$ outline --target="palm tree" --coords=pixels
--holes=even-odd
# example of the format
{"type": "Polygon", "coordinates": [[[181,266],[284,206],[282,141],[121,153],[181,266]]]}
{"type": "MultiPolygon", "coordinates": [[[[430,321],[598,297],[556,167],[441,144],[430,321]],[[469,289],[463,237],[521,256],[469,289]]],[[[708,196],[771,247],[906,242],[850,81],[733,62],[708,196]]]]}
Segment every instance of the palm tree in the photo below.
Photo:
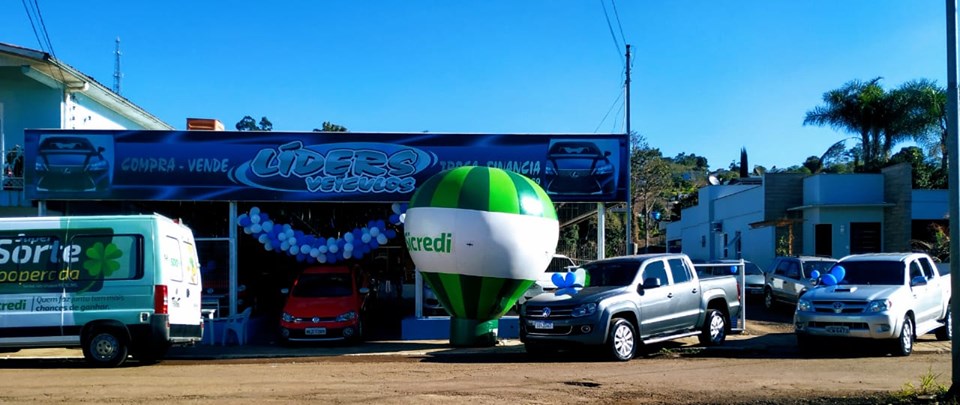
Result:
{"type": "Polygon", "coordinates": [[[804,125],[830,126],[836,129],[854,133],[859,135],[865,165],[870,166],[879,165],[881,158],[880,150],[882,146],[879,138],[880,128],[877,124],[881,118],[880,113],[883,108],[883,103],[886,93],[878,83],[882,78],[878,77],[867,82],[856,80],[851,81],[845,84],[840,88],[826,92],[823,96],[823,104],[807,112],[804,121],[804,125]]]}
{"type": "Polygon", "coordinates": [[[920,144],[927,148],[929,154],[939,156],[941,169],[945,170],[947,166],[948,156],[947,146],[946,107],[947,94],[945,89],[938,86],[936,82],[925,79],[921,79],[905,83],[897,90],[905,93],[914,107],[911,111],[914,129],[913,138],[920,144]]]}

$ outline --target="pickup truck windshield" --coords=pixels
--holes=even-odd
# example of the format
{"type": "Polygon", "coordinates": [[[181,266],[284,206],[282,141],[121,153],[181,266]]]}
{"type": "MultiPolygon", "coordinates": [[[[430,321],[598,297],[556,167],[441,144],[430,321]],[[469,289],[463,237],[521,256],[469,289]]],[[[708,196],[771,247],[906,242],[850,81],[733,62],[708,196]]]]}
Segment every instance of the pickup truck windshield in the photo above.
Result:
{"type": "Polygon", "coordinates": [[[903,285],[905,281],[903,263],[888,261],[852,261],[839,264],[845,269],[845,278],[839,284],[882,285],[903,285]]]}
{"type": "Polygon", "coordinates": [[[581,266],[587,273],[588,286],[593,287],[628,286],[634,281],[639,267],[639,263],[626,261],[617,261],[613,262],[607,262],[591,263],[581,266]]]}

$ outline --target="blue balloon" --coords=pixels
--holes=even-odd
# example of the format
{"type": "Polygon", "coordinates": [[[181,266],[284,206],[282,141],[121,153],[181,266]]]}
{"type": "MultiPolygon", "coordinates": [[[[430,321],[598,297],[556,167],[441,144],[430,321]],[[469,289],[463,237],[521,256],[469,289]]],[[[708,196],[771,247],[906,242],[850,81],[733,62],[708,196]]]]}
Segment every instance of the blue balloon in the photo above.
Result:
{"type": "Polygon", "coordinates": [[[818,270],[814,270],[810,273],[810,277],[815,279],[820,278],[821,275],[819,271],[818,270]]]}
{"type": "Polygon", "coordinates": [[[575,284],[576,280],[576,275],[572,272],[568,272],[567,274],[566,272],[565,282],[565,286],[567,287],[571,287],[575,284]]]}
{"type": "Polygon", "coordinates": [[[551,276],[551,280],[558,288],[562,288],[565,284],[565,282],[564,277],[562,273],[555,273],[551,276]]]}
{"type": "Polygon", "coordinates": [[[737,266],[731,266],[730,269],[731,274],[737,274],[737,266]]]}
{"type": "Polygon", "coordinates": [[[297,230],[294,233],[295,238],[296,238],[299,240],[305,236],[304,232],[297,230]]]}
{"type": "Polygon", "coordinates": [[[327,261],[329,263],[334,263],[336,260],[336,255],[333,253],[328,253],[330,252],[326,253],[327,261]]]}
{"type": "Polygon", "coordinates": [[[302,262],[306,260],[306,255],[302,254],[298,254],[296,255],[296,259],[298,262],[302,262]]]}
{"type": "Polygon", "coordinates": [[[837,280],[834,275],[831,274],[827,274],[822,276],[820,280],[822,284],[828,286],[832,286],[837,285],[837,280]]]}
{"type": "Polygon", "coordinates": [[[371,243],[370,241],[369,245],[371,249],[376,249],[380,246],[378,242],[375,240],[371,240],[371,243]]]}
{"type": "Polygon", "coordinates": [[[367,222],[367,228],[371,228],[376,226],[375,223],[376,225],[375,221],[371,220],[367,222]]]}
{"type": "Polygon", "coordinates": [[[389,222],[393,224],[395,224],[399,222],[399,215],[397,214],[391,214],[389,218],[389,222]]]}
{"type": "Polygon", "coordinates": [[[830,271],[830,274],[834,276],[838,282],[839,284],[839,282],[844,281],[843,280],[845,276],[845,268],[839,265],[835,265],[830,271]]]}
{"type": "Polygon", "coordinates": [[[341,251],[346,242],[343,238],[341,238],[337,240],[337,244],[341,251]]]}
{"type": "Polygon", "coordinates": [[[242,227],[248,227],[253,224],[249,217],[242,217],[238,220],[238,224],[242,227]]]}
{"type": "Polygon", "coordinates": [[[376,227],[382,230],[383,229],[385,228],[385,221],[381,220],[377,220],[376,223],[376,227]]]}
{"type": "Polygon", "coordinates": [[[396,231],[392,230],[393,229],[389,229],[385,231],[386,236],[391,239],[396,237],[397,235],[396,231]]]}

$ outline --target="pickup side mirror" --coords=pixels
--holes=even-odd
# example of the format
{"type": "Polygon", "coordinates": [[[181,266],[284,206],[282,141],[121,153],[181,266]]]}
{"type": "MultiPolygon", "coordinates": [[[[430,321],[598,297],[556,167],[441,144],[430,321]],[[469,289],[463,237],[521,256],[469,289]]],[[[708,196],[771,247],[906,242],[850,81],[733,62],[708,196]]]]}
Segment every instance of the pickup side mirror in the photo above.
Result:
{"type": "Polygon", "coordinates": [[[644,279],[642,287],[646,289],[651,288],[659,288],[661,285],[661,281],[659,278],[651,277],[652,278],[648,278],[644,279]]]}
{"type": "Polygon", "coordinates": [[[910,282],[911,287],[916,286],[920,286],[927,285],[927,279],[923,276],[916,276],[911,279],[911,284],[910,282]]]}

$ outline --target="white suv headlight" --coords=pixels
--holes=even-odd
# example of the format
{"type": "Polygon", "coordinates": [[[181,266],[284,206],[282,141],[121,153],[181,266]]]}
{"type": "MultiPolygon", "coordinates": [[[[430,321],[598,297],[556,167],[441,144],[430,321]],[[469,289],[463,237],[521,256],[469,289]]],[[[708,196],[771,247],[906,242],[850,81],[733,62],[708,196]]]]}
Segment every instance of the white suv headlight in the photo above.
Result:
{"type": "Polygon", "coordinates": [[[800,312],[805,312],[813,310],[813,307],[811,302],[812,301],[800,299],[802,300],[798,300],[797,307],[797,311],[800,312]]]}
{"type": "Polygon", "coordinates": [[[883,299],[879,300],[875,300],[870,302],[866,308],[864,312],[881,312],[886,311],[892,309],[892,302],[888,299],[883,299]]]}
{"type": "Polygon", "coordinates": [[[571,316],[576,317],[580,317],[587,316],[591,315],[595,313],[597,308],[597,303],[588,303],[575,307],[572,311],[571,316]]]}

